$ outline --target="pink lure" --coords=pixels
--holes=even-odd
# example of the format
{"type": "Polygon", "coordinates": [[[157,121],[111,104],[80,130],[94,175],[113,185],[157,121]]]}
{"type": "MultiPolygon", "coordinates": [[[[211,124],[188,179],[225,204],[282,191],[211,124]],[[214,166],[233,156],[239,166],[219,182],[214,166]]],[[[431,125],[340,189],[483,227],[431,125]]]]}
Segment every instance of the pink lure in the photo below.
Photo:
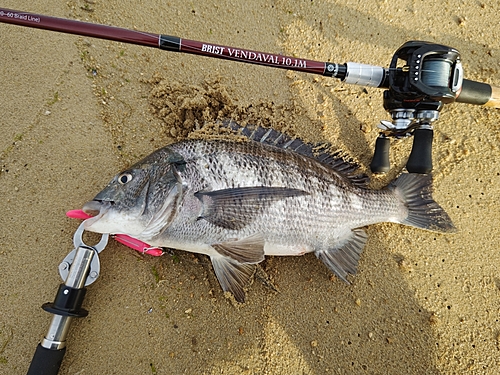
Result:
{"type": "MultiPolygon", "coordinates": [[[[135,238],[129,236],[124,234],[117,234],[113,235],[114,239],[119,242],[141,253],[146,254],[153,256],[161,256],[163,253],[163,249],[156,247],[152,247],[148,244],[135,238]]],[[[92,217],[81,210],[70,210],[65,214],[70,218],[86,220],[92,217]]]]}

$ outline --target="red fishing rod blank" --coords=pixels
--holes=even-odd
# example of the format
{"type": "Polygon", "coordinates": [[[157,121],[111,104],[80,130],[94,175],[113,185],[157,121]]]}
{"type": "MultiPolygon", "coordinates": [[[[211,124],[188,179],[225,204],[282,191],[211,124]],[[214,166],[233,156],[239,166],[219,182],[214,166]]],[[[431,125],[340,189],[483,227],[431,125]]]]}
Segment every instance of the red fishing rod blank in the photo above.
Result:
{"type": "MultiPolygon", "coordinates": [[[[304,72],[337,78],[346,83],[372,87],[389,88],[388,75],[388,69],[376,66],[349,62],[345,64],[338,64],[327,62],[322,62],[225,46],[221,45],[184,39],[172,36],[151,33],[104,25],[60,18],[7,9],[0,7],[0,22],[35,28],[116,41],[157,48],[168,51],[181,52],[284,69],[304,72]]],[[[500,108],[500,89],[487,84],[463,79],[463,85],[455,101],[500,108]]]]}

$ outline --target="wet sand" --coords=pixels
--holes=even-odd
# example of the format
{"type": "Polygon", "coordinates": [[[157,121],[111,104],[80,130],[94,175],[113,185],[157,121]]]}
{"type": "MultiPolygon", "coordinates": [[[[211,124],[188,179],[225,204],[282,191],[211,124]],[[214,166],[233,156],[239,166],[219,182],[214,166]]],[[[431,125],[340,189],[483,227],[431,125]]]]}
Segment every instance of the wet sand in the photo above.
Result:
{"type": "MultiPolygon", "coordinates": [[[[337,280],[313,254],[300,257],[268,257],[262,267],[278,291],[272,290],[259,278],[248,288],[246,304],[236,305],[222,294],[208,259],[178,250],[159,258],[140,255],[113,240],[101,254],[101,276],[88,289],[84,305],[90,316],[72,322],[61,374],[497,374],[500,368],[500,222],[497,205],[500,195],[499,111],[462,104],[446,105],[435,127],[434,156],[435,199],[447,210],[459,232],[446,236],[389,223],[368,227],[369,239],[352,286],[337,280]]],[[[39,306],[53,300],[60,281],[57,266],[72,248],[72,236],[79,222],[65,217],[65,211],[78,208],[101,190],[115,173],[165,144],[190,136],[216,137],[212,130],[198,132],[203,123],[226,117],[272,127],[309,141],[330,143],[369,168],[378,122],[390,118],[383,108],[381,90],[346,85],[334,79],[70,35],[0,24],[1,70],[0,207],[0,374],[25,374],[36,346],[48,329],[51,317],[39,306]]],[[[338,63],[353,61],[387,67],[395,50],[407,40],[426,40],[456,47],[461,53],[466,78],[500,85],[499,4],[492,1],[466,3],[458,0],[435,3],[410,0],[361,2],[355,1],[252,1],[185,2],[180,0],[127,2],[77,0],[48,5],[41,1],[4,1],[3,7],[130,28],[237,47],[338,63]]],[[[392,145],[390,174],[372,179],[373,187],[382,187],[403,169],[411,148],[411,139],[392,145]]]]}

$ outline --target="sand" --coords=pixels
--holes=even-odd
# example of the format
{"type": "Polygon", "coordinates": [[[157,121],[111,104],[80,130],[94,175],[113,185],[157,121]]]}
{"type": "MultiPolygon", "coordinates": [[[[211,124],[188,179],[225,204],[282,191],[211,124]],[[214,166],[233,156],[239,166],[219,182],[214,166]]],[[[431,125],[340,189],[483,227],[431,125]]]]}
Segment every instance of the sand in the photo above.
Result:
{"type": "MultiPolygon", "coordinates": [[[[179,250],[158,258],[140,255],[112,240],[101,254],[101,277],[89,287],[84,304],[90,315],[71,324],[61,374],[498,374],[500,366],[500,240],[498,204],[500,197],[499,110],[452,103],[444,108],[435,127],[434,157],[435,199],[447,210],[459,231],[454,235],[442,235],[393,224],[381,224],[368,227],[369,239],[351,286],[338,280],[311,254],[302,257],[268,258],[262,267],[276,291],[259,277],[248,289],[246,304],[238,306],[223,295],[208,260],[179,250]]],[[[0,24],[2,104],[0,151],[0,374],[25,374],[38,342],[46,333],[52,316],[39,307],[52,300],[61,281],[56,267],[72,249],[72,236],[79,222],[65,217],[65,211],[78,208],[103,188],[115,173],[165,144],[193,135],[214,136],[213,130],[195,132],[205,123],[223,117],[270,126],[310,141],[330,143],[369,168],[379,121],[390,118],[383,108],[381,90],[346,85],[334,79],[70,35],[0,24]]],[[[452,46],[461,51],[466,78],[500,85],[499,2],[449,0],[437,3],[412,0],[382,1],[219,1],[215,2],[84,0],[50,3],[38,0],[5,0],[4,7],[107,24],[243,48],[340,63],[351,61],[387,66],[395,50],[407,40],[426,40],[452,46]]],[[[373,179],[373,187],[383,186],[403,169],[412,144],[408,139],[391,147],[391,173],[373,179]]]]}

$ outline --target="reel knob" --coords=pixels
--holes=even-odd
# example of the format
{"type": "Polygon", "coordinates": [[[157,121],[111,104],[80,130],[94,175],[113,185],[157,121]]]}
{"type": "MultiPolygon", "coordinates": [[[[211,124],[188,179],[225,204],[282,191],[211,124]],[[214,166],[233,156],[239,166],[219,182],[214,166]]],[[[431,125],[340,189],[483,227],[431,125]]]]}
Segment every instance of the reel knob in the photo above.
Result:
{"type": "Polygon", "coordinates": [[[415,130],[413,136],[413,146],[405,168],[411,173],[415,173],[426,174],[431,172],[433,167],[432,162],[432,152],[433,130],[429,126],[428,128],[420,128],[415,130]]]}
{"type": "Polygon", "coordinates": [[[377,174],[382,173],[387,173],[390,169],[389,153],[390,145],[390,138],[389,138],[382,134],[381,133],[376,140],[374,154],[372,161],[370,164],[370,168],[372,172],[377,174]]]}

